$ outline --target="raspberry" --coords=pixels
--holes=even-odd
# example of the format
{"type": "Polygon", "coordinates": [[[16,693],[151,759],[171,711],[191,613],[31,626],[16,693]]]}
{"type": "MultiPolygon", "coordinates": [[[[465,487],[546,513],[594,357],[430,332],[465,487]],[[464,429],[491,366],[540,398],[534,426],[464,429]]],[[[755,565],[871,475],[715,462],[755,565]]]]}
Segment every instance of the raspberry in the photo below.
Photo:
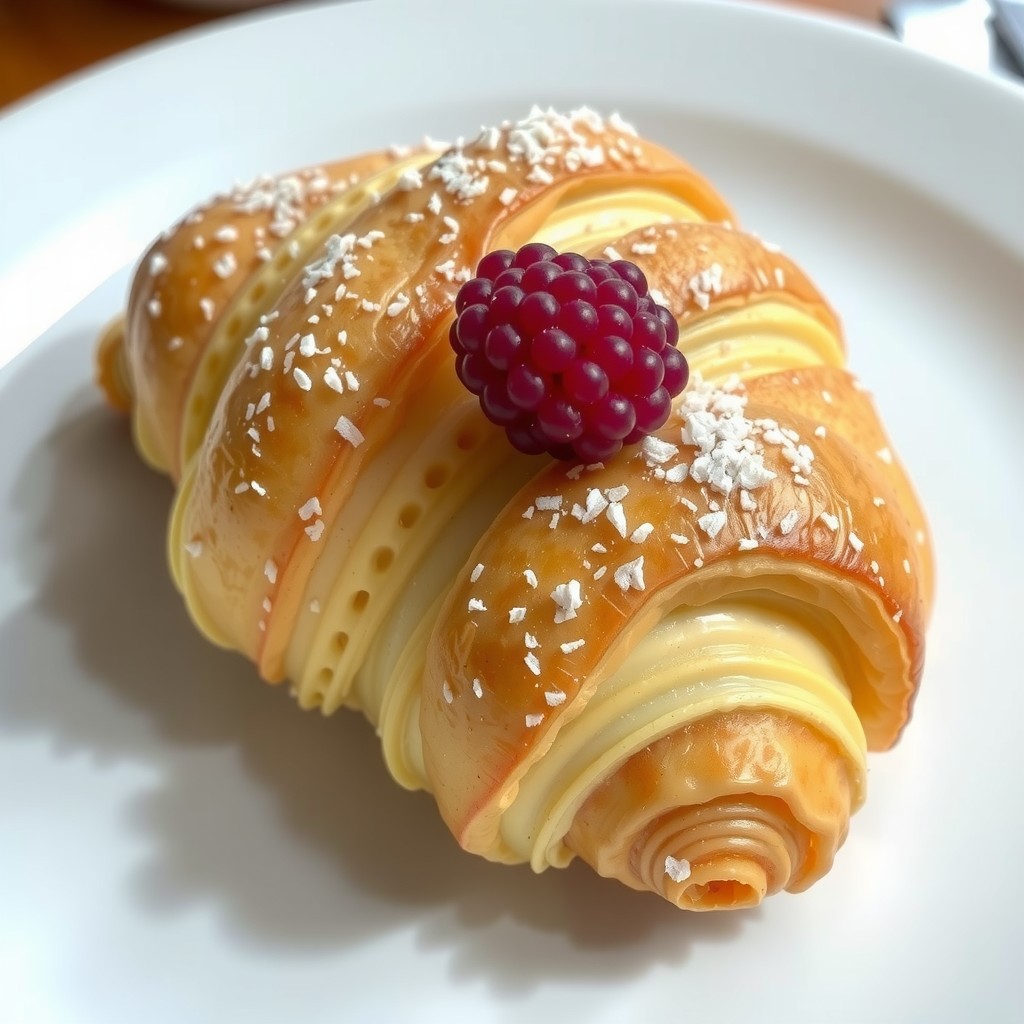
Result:
{"type": "Polygon", "coordinates": [[[477,275],[462,286],[456,299],[456,318],[449,333],[459,379],[479,400],[484,414],[503,428],[514,448],[528,454],[547,452],[558,458],[595,461],[611,457],[625,445],[635,444],[667,421],[672,399],[685,388],[689,372],[686,359],[676,347],[678,328],[672,313],[652,300],[643,271],[628,261],[589,260],[577,253],[559,253],[543,243],[531,243],[514,252],[499,249],[488,254],[478,264],[477,275]]]}

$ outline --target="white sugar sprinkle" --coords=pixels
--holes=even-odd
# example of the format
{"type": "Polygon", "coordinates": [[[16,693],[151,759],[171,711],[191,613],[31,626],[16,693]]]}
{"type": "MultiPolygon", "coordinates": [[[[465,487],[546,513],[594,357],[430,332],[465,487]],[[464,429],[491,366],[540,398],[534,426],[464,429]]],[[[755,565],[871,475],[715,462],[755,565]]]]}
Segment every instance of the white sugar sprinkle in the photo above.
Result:
{"type": "Polygon", "coordinates": [[[563,643],[559,646],[563,653],[570,654],[586,645],[585,639],[578,639],[573,641],[563,643]]]}
{"type": "Polygon", "coordinates": [[[695,559],[693,564],[695,568],[699,569],[703,567],[704,563],[704,559],[699,557],[695,559]]]}
{"type": "Polygon", "coordinates": [[[738,543],[738,547],[740,551],[747,551],[755,549],[759,547],[759,540],[748,538],[741,538],[738,543]]]}
{"type": "Polygon", "coordinates": [[[641,556],[620,566],[614,571],[614,580],[623,592],[633,589],[640,591],[645,590],[645,584],[643,572],[644,557],[641,556]]]}
{"type": "Polygon", "coordinates": [[[785,536],[792,532],[799,520],[799,513],[797,509],[791,509],[782,519],[779,524],[779,531],[785,536]]]}
{"type": "Polygon", "coordinates": [[[677,446],[661,439],[654,435],[649,435],[641,441],[640,449],[649,465],[658,464],[663,464],[678,454],[679,450],[677,446]]]}
{"type": "Polygon", "coordinates": [[[627,536],[628,530],[627,522],[624,510],[622,504],[618,501],[612,501],[608,506],[606,514],[609,521],[620,535],[624,538],[627,536]]]}
{"type": "Polygon", "coordinates": [[[233,275],[238,269],[237,260],[233,253],[227,252],[213,263],[213,271],[220,279],[226,279],[233,275]]]}
{"type": "Polygon", "coordinates": [[[875,507],[882,507],[886,504],[884,498],[879,496],[875,496],[872,500],[875,507]]]}
{"type": "Polygon", "coordinates": [[[410,302],[410,298],[403,292],[399,292],[395,298],[388,306],[386,312],[387,316],[391,318],[397,317],[401,312],[409,306],[410,302]]]}
{"type": "Polygon", "coordinates": [[[524,636],[524,641],[525,645],[528,649],[533,650],[541,646],[535,635],[528,632],[526,632],[524,636]]]}
{"type": "Polygon", "coordinates": [[[563,495],[553,495],[551,496],[542,496],[537,498],[535,502],[535,507],[541,511],[548,511],[557,510],[561,508],[563,501],[563,495]]]}
{"type": "Polygon", "coordinates": [[[876,452],[877,457],[884,463],[888,465],[891,465],[893,461],[893,457],[891,451],[888,447],[884,447],[876,452]]]}
{"type": "Polygon", "coordinates": [[[727,518],[726,512],[720,510],[718,511],[713,511],[699,517],[697,521],[699,526],[710,538],[714,539],[719,534],[726,524],[727,518]]]}
{"type": "Polygon", "coordinates": [[[542,713],[538,713],[534,714],[527,714],[524,719],[525,723],[528,728],[534,728],[538,726],[543,722],[545,715],[542,713]]]}
{"type": "Polygon", "coordinates": [[[472,689],[474,694],[478,699],[483,697],[483,690],[481,682],[479,678],[474,678],[472,681],[472,689]]]}
{"type": "Polygon", "coordinates": [[[573,579],[565,583],[558,584],[550,595],[556,606],[554,622],[558,624],[577,617],[577,611],[583,604],[580,581],[573,579]]]}
{"type": "Polygon", "coordinates": [[[673,533],[669,535],[673,543],[681,545],[689,543],[689,538],[685,535],[681,534],[673,533]]]}
{"type": "Polygon", "coordinates": [[[260,366],[262,370],[267,371],[273,369],[274,354],[273,349],[269,346],[263,346],[260,355],[260,366]]]}
{"type": "Polygon", "coordinates": [[[511,187],[505,187],[499,195],[499,201],[502,205],[507,207],[514,201],[518,194],[518,190],[511,187]]]}
{"type": "Polygon", "coordinates": [[[474,583],[478,581],[485,568],[484,563],[477,563],[471,573],[470,577],[470,581],[474,583]]]}
{"type": "Polygon", "coordinates": [[[313,542],[318,542],[325,528],[325,525],[322,519],[316,519],[313,523],[305,528],[305,532],[313,542]]]}
{"type": "Polygon", "coordinates": [[[551,707],[556,707],[562,705],[566,699],[566,694],[562,691],[557,690],[553,691],[546,691],[544,695],[546,703],[551,707]]]}
{"type": "Polygon", "coordinates": [[[536,575],[533,570],[528,568],[523,573],[527,583],[532,588],[537,588],[538,584],[538,580],[536,575]]]}
{"type": "Polygon", "coordinates": [[[862,540],[852,530],[848,536],[848,540],[852,548],[858,553],[859,553],[863,550],[864,544],[862,540]]]}
{"type": "Polygon", "coordinates": [[[602,566],[597,570],[593,573],[593,579],[595,582],[600,580],[607,572],[607,566],[602,566]]]}
{"type": "Polygon", "coordinates": [[[818,438],[825,438],[827,433],[826,429],[824,425],[820,425],[815,428],[814,432],[814,436],[818,438]]]}
{"type": "Polygon", "coordinates": [[[333,390],[340,394],[344,392],[344,386],[337,372],[333,366],[328,366],[324,372],[323,379],[325,384],[333,390]]]}
{"type": "Polygon", "coordinates": [[[634,543],[641,543],[645,542],[654,530],[653,523],[645,522],[635,529],[629,539],[634,543]]]}
{"type": "Polygon", "coordinates": [[[910,575],[911,571],[911,565],[908,559],[904,559],[902,564],[905,573],[910,575]]]}
{"type": "Polygon", "coordinates": [[[339,435],[350,443],[354,447],[358,447],[365,440],[363,435],[351,420],[347,416],[341,415],[335,425],[335,430],[339,435]]]}
{"type": "Polygon", "coordinates": [[[261,496],[266,496],[266,489],[257,480],[251,480],[251,487],[254,492],[261,496]]]}
{"type": "Polygon", "coordinates": [[[309,391],[312,386],[311,378],[300,368],[296,367],[293,371],[293,376],[296,383],[302,390],[309,391]]]}
{"type": "Polygon", "coordinates": [[[272,584],[276,583],[278,571],[276,563],[272,560],[267,560],[264,569],[264,573],[269,582],[272,584]]]}
{"type": "Polygon", "coordinates": [[[818,517],[832,532],[836,532],[839,528],[840,522],[839,518],[836,516],[827,512],[821,512],[818,517]]]}
{"type": "Polygon", "coordinates": [[[469,598],[467,609],[471,612],[482,612],[487,611],[487,608],[483,601],[477,598],[469,598]]]}
{"type": "Polygon", "coordinates": [[[311,334],[306,334],[301,337],[299,341],[299,354],[308,359],[317,353],[315,337],[311,334]]]}
{"type": "Polygon", "coordinates": [[[668,854],[665,859],[664,873],[673,881],[677,883],[682,883],[690,877],[691,871],[690,863],[685,859],[678,859],[668,854]]]}
{"type": "Polygon", "coordinates": [[[453,701],[453,694],[449,682],[445,680],[442,686],[442,696],[446,703],[450,705],[453,701]]]}
{"type": "Polygon", "coordinates": [[[314,599],[309,603],[309,609],[312,614],[320,614],[321,610],[321,605],[320,600],[314,599]]]}
{"type": "Polygon", "coordinates": [[[531,650],[524,658],[524,662],[532,673],[537,676],[539,676],[541,672],[540,663],[536,655],[531,650]]]}
{"type": "Polygon", "coordinates": [[[193,558],[198,558],[202,554],[203,548],[203,543],[199,540],[194,540],[185,544],[183,549],[193,558]]]}
{"type": "Polygon", "coordinates": [[[894,622],[898,624],[902,620],[903,610],[899,609],[892,617],[894,622]]]}
{"type": "Polygon", "coordinates": [[[524,621],[526,614],[526,607],[513,607],[509,612],[509,624],[516,624],[524,621]]]}
{"type": "Polygon", "coordinates": [[[314,496],[310,498],[297,510],[299,518],[304,521],[308,520],[314,516],[322,514],[322,509],[318,498],[314,496]]]}

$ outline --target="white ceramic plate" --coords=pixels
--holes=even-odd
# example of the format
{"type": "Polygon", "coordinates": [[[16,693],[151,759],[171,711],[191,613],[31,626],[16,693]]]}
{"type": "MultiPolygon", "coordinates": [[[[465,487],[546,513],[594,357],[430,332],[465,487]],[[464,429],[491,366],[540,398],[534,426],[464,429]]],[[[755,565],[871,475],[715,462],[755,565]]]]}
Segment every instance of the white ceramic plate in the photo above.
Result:
{"type": "Polygon", "coordinates": [[[1024,97],[1010,88],[935,64],[864,30],[768,10],[713,4],[518,1],[514,6],[433,1],[288,10],[191,37],[82,78],[0,121],[2,363],[0,395],[0,1019],[11,1022],[444,1020],[943,1021],[1022,1019],[1019,952],[1024,943],[1021,616],[1024,611],[1020,389],[1024,386],[1024,97]],[[809,893],[734,916],[689,916],[573,869],[541,875],[485,864],[458,851],[425,796],[403,793],[386,778],[371,731],[356,716],[302,716],[237,658],[213,650],[193,633],[164,569],[163,533],[170,488],[136,461],[122,423],[102,408],[90,380],[93,337],[122,300],[127,262],[191,201],[235,178],[404,139],[467,133],[536,102],[617,109],[704,169],[734,202],[744,221],[803,261],[845,316],[854,364],[873,388],[933,516],[940,569],[939,601],[917,718],[896,751],[872,758],[871,793],[830,876],[809,893]]]}

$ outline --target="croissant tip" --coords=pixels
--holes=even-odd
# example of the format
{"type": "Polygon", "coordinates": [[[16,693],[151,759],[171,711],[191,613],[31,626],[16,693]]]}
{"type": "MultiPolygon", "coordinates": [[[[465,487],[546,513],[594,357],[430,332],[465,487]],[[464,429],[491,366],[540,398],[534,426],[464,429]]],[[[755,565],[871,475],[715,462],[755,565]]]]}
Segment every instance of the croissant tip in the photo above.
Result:
{"type": "Polygon", "coordinates": [[[754,859],[738,857],[713,860],[694,868],[683,878],[678,871],[669,871],[668,866],[661,886],[661,895],[679,908],[697,911],[748,909],[759,906],[769,890],[768,874],[763,864],[754,859]]]}

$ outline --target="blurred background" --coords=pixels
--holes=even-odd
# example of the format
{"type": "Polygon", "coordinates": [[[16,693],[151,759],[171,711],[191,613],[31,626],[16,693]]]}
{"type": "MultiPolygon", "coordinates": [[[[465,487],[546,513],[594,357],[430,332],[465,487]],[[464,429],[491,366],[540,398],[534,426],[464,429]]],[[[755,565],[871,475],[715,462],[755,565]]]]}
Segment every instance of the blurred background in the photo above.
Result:
{"type": "MultiPolygon", "coordinates": [[[[0,108],[89,65],[172,33],[208,23],[245,9],[285,6],[289,0],[103,0],[0,0],[0,108]]],[[[885,4],[878,0],[781,0],[781,5],[842,14],[877,23],[885,4]]],[[[482,4],[499,0],[479,0],[482,4]]]]}

